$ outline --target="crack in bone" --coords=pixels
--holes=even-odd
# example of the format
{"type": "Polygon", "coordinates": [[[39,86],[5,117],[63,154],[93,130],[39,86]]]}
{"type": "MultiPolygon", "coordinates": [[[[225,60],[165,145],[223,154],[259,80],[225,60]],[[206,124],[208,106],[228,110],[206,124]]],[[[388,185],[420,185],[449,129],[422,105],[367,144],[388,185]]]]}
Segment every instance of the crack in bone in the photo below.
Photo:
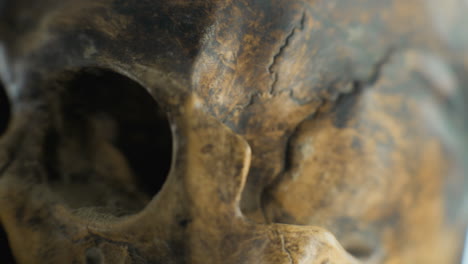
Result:
{"type": "Polygon", "coordinates": [[[276,231],[276,233],[280,239],[282,250],[282,251],[286,253],[289,260],[289,263],[294,264],[295,264],[294,260],[290,251],[286,246],[285,243],[284,235],[279,231],[276,231]]]}
{"type": "Polygon", "coordinates": [[[278,80],[278,74],[274,69],[274,68],[277,64],[278,59],[283,55],[285,50],[289,45],[291,40],[295,35],[297,31],[301,31],[304,29],[305,19],[305,12],[303,12],[302,15],[301,19],[298,25],[294,26],[290,32],[286,37],[282,44],[279,48],[275,55],[273,56],[271,64],[268,67],[268,71],[269,73],[272,77],[272,81],[270,85],[269,94],[272,95],[275,93],[275,87],[278,80]]]}

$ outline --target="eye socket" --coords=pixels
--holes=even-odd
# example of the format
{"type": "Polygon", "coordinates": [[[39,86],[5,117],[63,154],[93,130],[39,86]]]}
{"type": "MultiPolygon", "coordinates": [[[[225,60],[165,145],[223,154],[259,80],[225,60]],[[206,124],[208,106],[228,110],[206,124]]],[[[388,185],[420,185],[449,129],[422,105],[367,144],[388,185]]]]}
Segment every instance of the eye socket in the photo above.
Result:
{"type": "Polygon", "coordinates": [[[11,107],[5,88],[2,83],[1,81],[0,83],[0,136],[4,134],[8,126],[9,121],[10,119],[11,111],[10,107],[11,107]]]}
{"type": "MultiPolygon", "coordinates": [[[[170,168],[172,156],[172,134],[169,121],[166,114],[145,88],[134,81],[120,74],[107,70],[92,68],[64,74],[55,84],[59,90],[57,98],[51,100],[59,128],[46,139],[46,149],[49,167],[49,180],[57,191],[69,201],[72,208],[90,207],[105,207],[112,201],[124,210],[132,211],[137,210],[134,205],[140,201],[141,194],[149,198],[158,193],[165,181],[170,168]],[[124,175],[128,168],[125,164],[129,165],[132,176],[132,183],[136,183],[136,188],[130,187],[124,175]],[[60,168],[54,165],[62,163],[60,168]]],[[[137,206],[141,208],[144,204],[137,206]]]]}

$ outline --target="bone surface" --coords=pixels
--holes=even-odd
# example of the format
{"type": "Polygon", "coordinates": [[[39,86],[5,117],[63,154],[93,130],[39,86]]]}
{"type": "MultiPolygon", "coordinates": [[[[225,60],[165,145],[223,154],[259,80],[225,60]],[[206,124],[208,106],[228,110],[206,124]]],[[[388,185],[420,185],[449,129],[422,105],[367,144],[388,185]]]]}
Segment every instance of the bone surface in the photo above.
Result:
{"type": "Polygon", "coordinates": [[[0,263],[75,263],[274,264],[288,263],[319,264],[461,264],[468,221],[468,30],[468,3],[463,0],[191,0],[0,0],[0,263]]]}

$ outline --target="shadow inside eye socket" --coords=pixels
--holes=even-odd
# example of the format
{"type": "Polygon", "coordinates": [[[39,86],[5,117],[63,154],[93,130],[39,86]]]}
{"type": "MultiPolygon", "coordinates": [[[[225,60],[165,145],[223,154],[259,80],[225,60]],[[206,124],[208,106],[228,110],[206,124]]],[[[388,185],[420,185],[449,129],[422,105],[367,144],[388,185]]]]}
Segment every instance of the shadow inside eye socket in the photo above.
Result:
{"type": "Polygon", "coordinates": [[[8,97],[6,93],[4,85],[0,81],[0,136],[4,134],[7,128],[10,118],[11,113],[10,104],[8,97]]]}
{"type": "Polygon", "coordinates": [[[73,120],[79,120],[94,116],[101,132],[106,135],[123,154],[136,174],[138,184],[142,191],[151,196],[155,195],[161,188],[165,181],[170,167],[172,156],[172,134],[167,116],[160,106],[142,86],[126,77],[112,71],[100,69],[85,69],[75,74],[65,85],[68,91],[64,99],[65,106],[61,110],[69,124],[73,120]]]}
{"type": "MultiPolygon", "coordinates": [[[[45,163],[48,169],[48,181],[53,191],[65,201],[69,207],[77,210],[81,208],[94,208],[104,214],[121,216],[137,212],[143,208],[149,199],[158,193],[166,181],[172,161],[172,132],[166,111],[162,107],[145,88],[132,79],[111,70],[96,68],[86,68],[73,71],[62,72],[50,82],[50,90],[57,93],[50,98],[49,104],[54,114],[55,125],[51,128],[45,142],[45,163]]],[[[87,215],[86,211],[81,213],[87,215]]]]}

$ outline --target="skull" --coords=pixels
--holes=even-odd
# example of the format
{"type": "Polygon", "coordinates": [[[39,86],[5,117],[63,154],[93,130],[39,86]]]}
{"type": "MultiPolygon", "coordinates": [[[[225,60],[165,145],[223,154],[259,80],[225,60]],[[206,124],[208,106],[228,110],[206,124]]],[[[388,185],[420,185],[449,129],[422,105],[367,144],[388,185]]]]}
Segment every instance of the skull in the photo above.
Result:
{"type": "Polygon", "coordinates": [[[9,263],[308,263],[458,263],[468,220],[468,188],[465,101],[468,96],[468,37],[463,27],[468,21],[464,14],[468,7],[462,0],[437,1],[433,0],[352,0],[189,1],[109,0],[58,1],[0,0],[0,155],[0,246],[9,263]]]}

